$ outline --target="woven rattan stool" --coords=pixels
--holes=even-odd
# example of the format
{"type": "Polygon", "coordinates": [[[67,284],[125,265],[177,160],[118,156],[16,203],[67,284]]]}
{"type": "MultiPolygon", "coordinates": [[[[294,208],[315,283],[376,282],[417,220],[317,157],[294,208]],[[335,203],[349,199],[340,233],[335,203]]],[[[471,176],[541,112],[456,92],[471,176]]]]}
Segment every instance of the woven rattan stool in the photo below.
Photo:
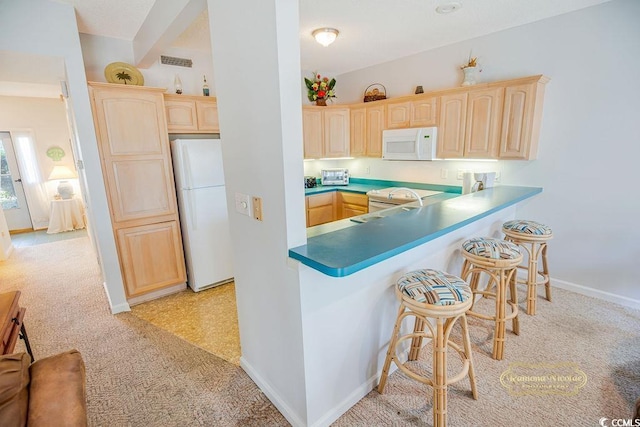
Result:
{"type": "Polygon", "coordinates": [[[477,400],[477,394],[468,328],[465,313],[471,307],[472,293],[469,285],[457,277],[440,271],[424,269],[407,273],[398,280],[395,293],[400,301],[400,307],[388,349],[378,388],[379,393],[383,393],[392,360],[408,377],[433,387],[433,405],[434,427],[446,426],[447,412],[447,386],[469,376],[473,398],[477,400]],[[408,360],[417,360],[423,338],[431,338],[433,354],[433,378],[427,378],[417,374],[401,363],[397,355],[397,346],[403,341],[411,338],[412,342],[408,360]],[[457,351],[463,363],[462,371],[453,378],[447,378],[447,350],[448,346],[457,351]],[[457,319],[461,323],[463,347],[461,347],[448,338],[457,319]],[[414,316],[416,320],[413,332],[399,337],[402,320],[408,316],[414,316]],[[435,326],[428,320],[435,319],[435,326]]]}
{"type": "Polygon", "coordinates": [[[551,287],[549,277],[547,258],[547,241],[551,239],[553,235],[551,228],[543,224],[537,222],[525,220],[513,220],[504,223],[502,229],[505,235],[505,240],[511,241],[517,244],[526,250],[528,254],[528,261],[527,265],[521,265],[520,268],[527,270],[527,279],[518,282],[527,284],[527,314],[531,315],[535,315],[536,310],[537,292],[537,285],[545,285],[546,300],[551,301],[551,287]],[[538,259],[542,259],[542,270],[538,270],[538,259]]]}
{"type": "Polygon", "coordinates": [[[512,329],[515,335],[519,335],[519,329],[516,282],[517,268],[523,258],[516,244],[502,240],[489,238],[473,238],[464,242],[462,246],[462,254],[465,260],[463,264],[461,278],[470,282],[473,294],[495,299],[495,314],[489,315],[473,311],[473,304],[467,315],[483,319],[495,321],[495,326],[492,357],[497,360],[502,360],[504,351],[506,324],[506,320],[512,320],[512,329]],[[482,290],[478,289],[479,281],[484,274],[488,279],[487,287],[482,290]],[[511,312],[507,315],[506,305],[511,306],[511,312]],[[510,300],[506,300],[508,287],[510,290],[510,300]]]}

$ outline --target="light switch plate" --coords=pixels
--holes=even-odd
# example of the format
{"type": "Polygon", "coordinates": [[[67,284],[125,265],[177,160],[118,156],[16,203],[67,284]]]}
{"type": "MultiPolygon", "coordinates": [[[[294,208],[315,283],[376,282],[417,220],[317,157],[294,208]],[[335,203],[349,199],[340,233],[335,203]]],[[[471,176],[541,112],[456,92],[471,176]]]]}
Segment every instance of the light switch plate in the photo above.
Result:
{"type": "Polygon", "coordinates": [[[254,197],[252,198],[253,202],[253,218],[259,221],[262,221],[262,199],[258,197],[254,197]]]}
{"type": "Polygon", "coordinates": [[[250,199],[249,195],[244,194],[240,193],[235,193],[235,203],[236,211],[241,214],[248,216],[251,216],[250,203],[250,199]]]}

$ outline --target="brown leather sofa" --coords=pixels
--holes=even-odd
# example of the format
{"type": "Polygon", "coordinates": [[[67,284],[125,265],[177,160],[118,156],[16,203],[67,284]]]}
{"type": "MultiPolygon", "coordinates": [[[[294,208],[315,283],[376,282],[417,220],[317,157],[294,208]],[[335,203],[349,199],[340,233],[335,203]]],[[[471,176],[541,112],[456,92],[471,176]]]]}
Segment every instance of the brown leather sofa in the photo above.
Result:
{"type": "Polygon", "coordinates": [[[0,426],[6,427],[21,426],[36,427],[40,426],[55,427],[87,426],[85,367],[80,353],[76,349],[43,359],[30,364],[30,358],[25,352],[0,356],[0,426]]]}

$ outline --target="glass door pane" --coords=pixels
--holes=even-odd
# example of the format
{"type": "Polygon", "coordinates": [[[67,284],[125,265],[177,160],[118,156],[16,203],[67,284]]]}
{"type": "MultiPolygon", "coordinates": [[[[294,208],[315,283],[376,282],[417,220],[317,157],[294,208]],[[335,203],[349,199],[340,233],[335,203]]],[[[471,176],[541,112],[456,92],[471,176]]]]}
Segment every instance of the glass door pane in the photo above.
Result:
{"type": "Polygon", "coordinates": [[[5,148],[2,139],[0,139],[0,204],[4,210],[12,209],[16,209],[20,207],[13,183],[14,181],[10,171],[5,148]]]}

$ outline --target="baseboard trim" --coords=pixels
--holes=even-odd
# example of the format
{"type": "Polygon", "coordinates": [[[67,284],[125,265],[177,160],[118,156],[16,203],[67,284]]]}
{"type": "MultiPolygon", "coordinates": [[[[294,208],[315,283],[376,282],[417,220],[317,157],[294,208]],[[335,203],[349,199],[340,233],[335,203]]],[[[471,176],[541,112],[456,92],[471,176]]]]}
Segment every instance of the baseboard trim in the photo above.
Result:
{"type": "Polygon", "coordinates": [[[241,356],[240,361],[240,366],[262,391],[278,410],[287,420],[294,427],[305,427],[306,423],[286,404],[280,396],[251,365],[245,358],[241,356]]]}
{"type": "Polygon", "coordinates": [[[583,295],[618,304],[627,307],[640,310],[640,300],[635,299],[604,291],[588,287],[563,280],[551,278],[552,287],[556,287],[583,295]]]}

